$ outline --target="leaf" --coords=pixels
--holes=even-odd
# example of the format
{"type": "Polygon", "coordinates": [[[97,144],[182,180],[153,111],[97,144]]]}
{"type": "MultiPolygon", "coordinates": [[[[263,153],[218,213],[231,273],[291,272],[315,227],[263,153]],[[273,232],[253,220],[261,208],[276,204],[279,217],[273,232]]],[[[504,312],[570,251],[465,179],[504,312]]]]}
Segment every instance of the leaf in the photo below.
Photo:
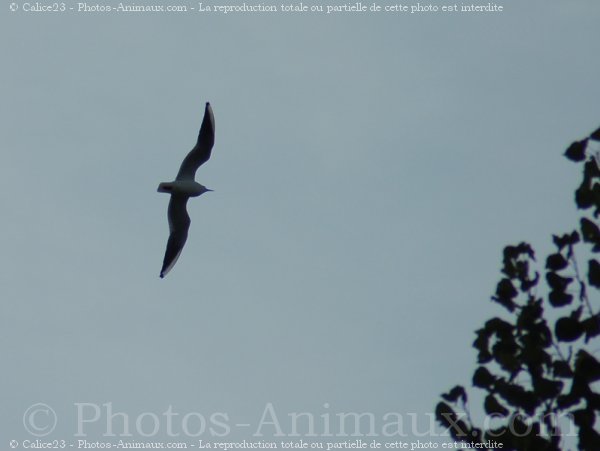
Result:
{"type": "Polygon", "coordinates": [[[516,247],[517,256],[519,256],[523,255],[535,260],[535,253],[533,249],[530,244],[525,242],[520,242],[516,247]]]}
{"type": "Polygon", "coordinates": [[[593,194],[591,190],[586,184],[582,184],[575,192],[575,200],[576,204],[579,209],[586,209],[590,208],[593,204],[594,200],[593,194]]]}
{"type": "Polygon", "coordinates": [[[573,412],[572,411],[574,423],[581,428],[586,426],[589,427],[593,426],[595,419],[594,412],[587,409],[579,409],[573,412]]]}
{"type": "Polygon", "coordinates": [[[517,290],[516,290],[511,281],[507,278],[503,278],[497,285],[496,294],[497,295],[491,298],[502,305],[510,311],[514,311],[515,305],[513,300],[518,294],[517,290]]]}
{"type": "Polygon", "coordinates": [[[583,237],[584,241],[594,244],[594,251],[597,252],[600,248],[600,230],[595,223],[586,218],[581,218],[580,224],[583,237]]]}
{"type": "Polygon", "coordinates": [[[595,158],[592,158],[585,163],[583,173],[584,177],[584,181],[589,185],[594,179],[600,177],[600,169],[598,166],[595,158]]]}
{"type": "Polygon", "coordinates": [[[477,428],[473,428],[470,432],[470,437],[473,442],[477,443],[481,443],[483,440],[483,433],[481,429],[477,428]]]}
{"type": "Polygon", "coordinates": [[[498,401],[493,394],[489,394],[485,399],[484,403],[484,407],[486,414],[491,415],[496,415],[506,417],[509,413],[508,409],[498,402],[498,401]]]}
{"type": "Polygon", "coordinates": [[[564,317],[557,320],[555,326],[555,335],[559,341],[570,342],[574,341],[581,337],[583,333],[583,329],[580,322],[576,319],[571,316],[569,317],[564,317]]]}
{"type": "Polygon", "coordinates": [[[556,253],[548,256],[546,262],[546,268],[552,271],[560,271],[568,266],[568,262],[560,253],[556,253]]]}
{"type": "Polygon", "coordinates": [[[527,304],[523,307],[518,315],[517,320],[517,327],[522,330],[523,329],[527,330],[531,332],[539,325],[542,318],[543,313],[542,302],[541,300],[529,300],[527,304]]]}
{"type": "Polygon", "coordinates": [[[498,287],[496,289],[496,294],[501,297],[512,298],[516,297],[518,293],[517,290],[509,279],[504,278],[498,283],[498,287]]]}
{"type": "Polygon", "coordinates": [[[588,407],[593,409],[597,411],[600,411],[600,394],[596,393],[589,393],[587,397],[588,407]]]}
{"type": "Polygon", "coordinates": [[[469,435],[470,429],[466,423],[458,418],[460,418],[449,405],[443,402],[437,403],[435,415],[438,422],[447,429],[455,440],[460,440],[469,435]]]}
{"type": "Polygon", "coordinates": [[[571,378],[573,374],[570,365],[566,361],[560,360],[555,360],[552,364],[553,375],[556,377],[565,378],[571,378]]]}
{"type": "Polygon", "coordinates": [[[536,272],[534,278],[530,278],[526,277],[521,278],[521,283],[520,287],[521,291],[526,292],[528,291],[532,288],[536,286],[539,280],[539,273],[536,272]]]}
{"type": "Polygon", "coordinates": [[[577,162],[583,161],[586,157],[585,152],[587,145],[588,139],[586,139],[572,143],[569,147],[565,152],[565,156],[572,161],[577,162]]]}
{"type": "Polygon", "coordinates": [[[580,397],[572,394],[568,394],[564,395],[561,395],[557,397],[557,405],[560,409],[564,410],[575,405],[580,402],[580,397]]]}
{"type": "Polygon", "coordinates": [[[464,387],[457,385],[450,390],[447,394],[442,394],[442,398],[449,402],[455,403],[460,399],[464,405],[467,401],[467,395],[464,387]]]}
{"type": "Polygon", "coordinates": [[[484,327],[488,334],[495,334],[501,337],[511,337],[515,329],[515,327],[510,323],[498,317],[494,317],[486,322],[484,327]]]}
{"type": "Polygon", "coordinates": [[[549,400],[553,399],[558,396],[561,392],[563,388],[563,382],[559,381],[555,381],[541,377],[533,378],[533,385],[536,395],[544,399],[549,400]]]}
{"type": "Polygon", "coordinates": [[[597,451],[600,447],[600,435],[594,430],[595,416],[595,412],[589,408],[583,408],[572,412],[572,419],[579,429],[578,434],[578,449],[582,451],[597,451]]]}
{"type": "Polygon", "coordinates": [[[584,350],[579,350],[577,354],[575,365],[575,370],[576,376],[581,378],[588,383],[592,383],[600,380],[600,362],[593,356],[584,350]]]}
{"type": "Polygon", "coordinates": [[[524,388],[519,385],[509,383],[502,380],[498,380],[494,387],[497,393],[507,402],[512,406],[515,407],[524,409],[531,416],[540,402],[533,392],[525,390],[524,388]]]}
{"type": "Polygon", "coordinates": [[[579,235],[576,230],[571,233],[562,235],[561,236],[553,235],[553,241],[560,251],[566,247],[574,245],[579,242],[579,235]]]}
{"type": "Polygon", "coordinates": [[[493,375],[485,367],[481,366],[474,372],[473,378],[473,384],[475,387],[486,388],[490,387],[495,383],[495,379],[493,375]]]}
{"type": "Polygon", "coordinates": [[[596,183],[593,186],[592,190],[593,204],[595,205],[596,209],[594,213],[594,217],[598,217],[600,210],[600,184],[596,183]]]}
{"type": "Polygon", "coordinates": [[[600,314],[597,314],[581,322],[582,327],[585,332],[586,336],[586,341],[587,343],[590,339],[600,335],[600,314]]]}
{"type": "Polygon", "coordinates": [[[485,329],[481,329],[476,332],[477,337],[473,343],[473,347],[479,351],[478,356],[478,363],[485,363],[489,362],[492,358],[492,356],[488,349],[489,345],[489,341],[490,335],[485,329]]]}
{"type": "Polygon", "coordinates": [[[572,302],[573,296],[570,294],[563,291],[554,290],[549,293],[549,301],[553,307],[560,307],[568,305],[572,302]]]}
{"type": "Polygon", "coordinates": [[[527,258],[535,261],[535,255],[533,250],[528,243],[523,242],[515,246],[506,246],[503,251],[503,267],[502,272],[508,276],[511,279],[517,278],[521,279],[526,278],[528,266],[527,258]]]}
{"type": "Polygon", "coordinates": [[[502,368],[509,372],[515,372],[520,368],[521,362],[518,355],[519,347],[511,336],[510,339],[497,341],[491,350],[495,361],[500,364],[502,368]]]}
{"type": "Polygon", "coordinates": [[[593,425],[591,426],[586,425],[584,426],[580,426],[579,435],[579,441],[578,446],[581,451],[597,451],[600,447],[600,434],[594,429],[593,425]]]}
{"type": "Polygon", "coordinates": [[[574,280],[569,277],[563,277],[554,272],[546,272],[546,279],[548,284],[552,290],[563,291],[567,289],[569,284],[574,280]]]}
{"type": "Polygon", "coordinates": [[[590,259],[588,267],[588,280],[591,285],[597,288],[600,288],[600,263],[594,259],[590,259]]]}
{"type": "Polygon", "coordinates": [[[483,328],[476,331],[477,337],[472,345],[479,351],[478,363],[487,363],[494,357],[498,358],[498,354],[507,354],[514,355],[516,347],[513,335],[516,329],[514,325],[498,317],[494,317],[486,322],[483,328]],[[496,337],[493,349],[493,355],[490,353],[489,342],[492,337],[496,337]]]}

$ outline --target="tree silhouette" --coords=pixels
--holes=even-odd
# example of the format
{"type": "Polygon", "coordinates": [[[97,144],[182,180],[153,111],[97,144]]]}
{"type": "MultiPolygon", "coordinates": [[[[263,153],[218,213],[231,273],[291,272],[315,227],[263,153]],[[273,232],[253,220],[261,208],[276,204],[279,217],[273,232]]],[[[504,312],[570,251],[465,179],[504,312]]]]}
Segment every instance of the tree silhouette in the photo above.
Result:
{"type": "Polygon", "coordinates": [[[600,315],[592,305],[590,294],[600,288],[600,263],[596,258],[600,252],[600,229],[597,222],[600,211],[600,128],[587,137],[570,145],[564,154],[569,160],[582,165],[583,180],[575,192],[575,203],[583,213],[577,228],[571,232],[553,236],[555,251],[545,258],[545,284],[535,269],[535,252],[528,243],[504,247],[502,275],[492,299],[506,310],[505,318],[495,317],[489,320],[477,331],[473,347],[478,351],[478,366],[473,375],[472,385],[484,391],[483,408],[486,414],[483,426],[476,427],[469,413],[467,391],[460,385],[441,395],[442,399],[436,406],[436,418],[455,440],[483,449],[500,449],[526,451],[565,450],[570,442],[581,450],[600,451],[600,437],[596,423],[600,405],[600,393],[595,382],[600,380],[600,363],[589,346],[592,339],[600,334],[600,315]],[[587,267],[582,268],[579,262],[587,260],[587,267]]]}

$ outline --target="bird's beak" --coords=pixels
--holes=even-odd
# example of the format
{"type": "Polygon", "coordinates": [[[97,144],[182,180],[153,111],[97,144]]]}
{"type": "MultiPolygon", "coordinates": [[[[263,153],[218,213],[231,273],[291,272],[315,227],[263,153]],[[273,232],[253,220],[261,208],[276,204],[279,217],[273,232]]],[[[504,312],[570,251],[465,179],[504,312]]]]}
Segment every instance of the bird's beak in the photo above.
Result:
{"type": "Polygon", "coordinates": [[[214,190],[206,188],[206,191],[209,192],[213,192],[214,190]]]}

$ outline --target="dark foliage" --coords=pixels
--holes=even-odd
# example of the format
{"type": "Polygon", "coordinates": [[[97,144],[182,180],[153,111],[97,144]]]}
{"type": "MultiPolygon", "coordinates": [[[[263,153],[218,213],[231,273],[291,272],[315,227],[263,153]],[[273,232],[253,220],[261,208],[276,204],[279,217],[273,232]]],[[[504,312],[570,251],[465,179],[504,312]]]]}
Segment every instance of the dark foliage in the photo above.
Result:
{"type": "Polygon", "coordinates": [[[493,441],[503,444],[502,450],[535,451],[562,451],[566,446],[563,438],[565,426],[569,428],[570,435],[576,435],[578,449],[584,451],[600,451],[600,434],[597,429],[600,422],[600,393],[594,383],[600,381],[600,364],[589,341],[600,334],[600,314],[594,311],[588,292],[600,288],[600,248],[600,230],[597,220],[600,210],[600,168],[594,147],[600,140],[600,128],[589,136],[570,145],[564,154],[568,159],[582,165],[583,180],[575,192],[575,203],[583,212],[577,230],[553,237],[554,251],[545,258],[544,278],[536,271],[535,252],[527,242],[505,247],[503,254],[502,276],[491,299],[507,310],[506,319],[495,317],[489,320],[477,332],[473,345],[477,352],[478,366],[473,375],[472,385],[486,392],[483,407],[488,417],[484,429],[476,427],[470,416],[465,414],[468,398],[466,389],[459,385],[444,394],[436,409],[436,418],[455,440],[482,443],[493,441]],[[587,256],[587,265],[581,265],[574,254],[577,248],[580,257],[587,256]]]}

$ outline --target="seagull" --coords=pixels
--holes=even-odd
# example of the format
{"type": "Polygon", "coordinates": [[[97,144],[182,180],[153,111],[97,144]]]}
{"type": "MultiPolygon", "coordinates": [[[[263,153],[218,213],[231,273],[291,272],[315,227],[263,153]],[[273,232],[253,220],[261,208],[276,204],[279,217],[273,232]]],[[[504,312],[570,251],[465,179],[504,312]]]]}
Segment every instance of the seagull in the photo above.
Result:
{"type": "Polygon", "coordinates": [[[215,125],[213,111],[208,101],[205,107],[205,114],[201,125],[197,142],[195,146],[184,159],[174,182],[160,182],[157,192],[170,193],[171,197],[168,207],[168,219],[170,232],[160,275],[161,279],[172,269],[179,257],[186,242],[191,221],[186,209],[187,200],[191,197],[196,197],[211,190],[195,181],[195,174],[198,168],[210,158],[212,148],[214,144],[215,125]]]}

